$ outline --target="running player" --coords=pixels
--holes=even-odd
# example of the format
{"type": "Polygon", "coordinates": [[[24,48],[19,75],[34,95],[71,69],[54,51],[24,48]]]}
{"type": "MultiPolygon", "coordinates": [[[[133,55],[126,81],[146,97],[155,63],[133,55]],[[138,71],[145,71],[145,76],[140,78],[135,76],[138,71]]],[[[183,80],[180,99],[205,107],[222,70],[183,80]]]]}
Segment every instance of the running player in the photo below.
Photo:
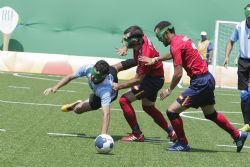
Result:
{"type": "Polygon", "coordinates": [[[167,132],[169,137],[171,141],[175,141],[177,137],[171,126],[169,126],[162,113],[155,107],[155,103],[157,96],[158,91],[161,89],[164,84],[164,76],[163,65],[161,61],[151,66],[145,66],[145,63],[138,60],[142,55],[147,56],[152,58],[160,56],[159,54],[152,44],[144,34],[142,30],[139,26],[131,26],[124,31],[124,39],[123,37],[124,45],[123,49],[117,50],[118,54],[123,55],[122,50],[126,52],[128,48],[133,50],[134,55],[134,59],[137,65],[136,76],[127,82],[123,83],[114,83],[113,89],[118,90],[132,87],[127,93],[123,94],[119,100],[122,109],[125,117],[133,132],[120,140],[125,141],[135,141],[144,142],[144,135],[141,130],[137,121],[136,115],[131,103],[137,100],[142,100],[142,108],[148,115],[152,117],[155,122],[163,129],[167,132]]]}
{"type": "MultiPolygon", "coordinates": [[[[190,149],[184,130],[183,125],[182,119],[179,114],[183,111],[191,107],[196,108],[201,107],[202,110],[206,119],[208,119],[212,121],[231,135],[236,144],[237,148],[237,152],[240,152],[242,148],[247,137],[248,133],[243,131],[240,131],[233,127],[229,121],[227,120],[225,116],[215,110],[214,106],[215,102],[214,96],[215,82],[214,78],[208,70],[206,63],[201,57],[191,39],[185,36],[175,34],[175,30],[173,25],[167,21],[162,21],[156,25],[154,30],[159,41],[163,43],[165,47],[166,46],[170,45],[171,54],[167,54],[161,57],[154,58],[147,62],[149,64],[153,64],[163,60],[169,59],[171,57],[173,58],[174,70],[174,74],[171,82],[169,88],[160,93],[160,99],[162,100],[169,96],[176,86],[181,78],[182,77],[183,69],[184,68],[191,80],[190,85],[168,108],[167,115],[178,137],[178,142],[173,145],[167,149],[171,151],[189,151],[190,149]]],[[[144,60],[149,60],[149,59],[148,58],[144,60]]]]}

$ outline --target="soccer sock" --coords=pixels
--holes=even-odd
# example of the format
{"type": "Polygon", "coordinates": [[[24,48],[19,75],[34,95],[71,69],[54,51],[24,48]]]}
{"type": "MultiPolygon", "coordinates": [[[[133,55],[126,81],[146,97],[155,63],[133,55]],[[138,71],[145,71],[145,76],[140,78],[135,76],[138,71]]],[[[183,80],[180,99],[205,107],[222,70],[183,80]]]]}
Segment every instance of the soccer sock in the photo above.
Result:
{"type": "Polygon", "coordinates": [[[241,102],[241,107],[244,123],[245,124],[250,124],[250,102],[241,102]]]}
{"type": "Polygon", "coordinates": [[[241,90],[240,92],[241,104],[241,108],[244,121],[245,124],[250,124],[250,87],[248,87],[248,90],[241,90]]]}
{"type": "Polygon", "coordinates": [[[119,100],[120,105],[123,111],[123,113],[125,117],[133,132],[141,132],[141,131],[137,122],[137,121],[136,117],[135,112],[129,100],[123,95],[119,100]]]}
{"type": "Polygon", "coordinates": [[[145,105],[142,106],[144,111],[153,118],[154,122],[156,123],[169,134],[172,132],[172,128],[169,128],[168,124],[162,113],[156,108],[155,108],[154,104],[153,106],[143,106],[145,105]]]}
{"type": "Polygon", "coordinates": [[[230,134],[231,134],[231,135],[234,140],[238,139],[238,138],[240,134],[239,135],[239,130],[238,130],[232,126],[230,122],[228,121],[224,115],[215,111],[211,114],[207,115],[205,115],[205,119],[206,118],[214,122],[220,127],[226,131],[230,134]]]}
{"type": "Polygon", "coordinates": [[[184,129],[183,126],[183,122],[181,118],[178,113],[175,113],[167,111],[167,115],[169,119],[170,120],[174,130],[178,138],[178,141],[182,143],[183,144],[188,144],[188,141],[185,135],[184,129]]]}

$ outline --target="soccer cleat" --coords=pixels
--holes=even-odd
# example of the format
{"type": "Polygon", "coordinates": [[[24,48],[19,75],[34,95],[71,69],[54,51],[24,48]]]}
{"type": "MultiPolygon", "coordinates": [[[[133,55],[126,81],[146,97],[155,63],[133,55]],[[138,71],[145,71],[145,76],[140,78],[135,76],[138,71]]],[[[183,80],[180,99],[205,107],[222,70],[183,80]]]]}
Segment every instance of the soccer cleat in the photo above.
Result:
{"type": "Polygon", "coordinates": [[[238,129],[241,131],[250,132],[250,125],[249,124],[245,124],[242,128],[238,129]]]}
{"type": "Polygon", "coordinates": [[[186,152],[190,151],[190,146],[187,144],[183,144],[179,142],[176,143],[172,146],[167,148],[167,150],[172,151],[181,151],[186,152]]]}
{"type": "Polygon", "coordinates": [[[70,104],[66,104],[61,107],[61,111],[63,112],[67,112],[72,111],[74,106],[83,101],[79,100],[75,102],[70,104]]]}
{"type": "Polygon", "coordinates": [[[237,152],[240,152],[244,145],[244,143],[248,135],[248,133],[244,131],[240,131],[240,135],[238,139],[236,140],[235,141],[236,146],[237,148],[237,152]]]}
{"type": "Polygon", "coordinates": [[[174,130],[169,134],[168,133],[168,137],[167,137],[171,142],[176,143],[178,139],[176,134],[174,130]]]}
{"type": "Polygon", "coordinates": [[[137,135],[132,133],[128,133],[129,135],[125,137],[122,138],[121,141],[130,142],[134,142],[132,141],[139,142],[144,142],[145,138],[144,140],[144,135],[145,134],[141,133],[137,135]]]}

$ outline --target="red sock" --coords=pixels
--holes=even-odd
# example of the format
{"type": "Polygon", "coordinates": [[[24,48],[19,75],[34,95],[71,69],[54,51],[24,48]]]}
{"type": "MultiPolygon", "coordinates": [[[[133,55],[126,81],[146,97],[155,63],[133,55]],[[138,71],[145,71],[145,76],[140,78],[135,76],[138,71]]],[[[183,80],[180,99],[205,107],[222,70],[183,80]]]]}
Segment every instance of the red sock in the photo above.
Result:
{"type": "Polygon", "coordinates": [[[169,133],[171,133],[168,130],[168,124],[162,113],[156,108],[154,107],[156,106],[142,106],[144,111],[154,119],[154,123],[155,122],[163,129],[169,133]]]}
{"type": "Polygon", "coordinates": [[[184,144],[188,144],[188,141],[185,135],[185,132],[184,131],[182,118],[179,116],[178,117],[172,120],[171,119],[171,123],[175,132],[177,136],[179,141],[184,144]]]}
{"type": "Polygon", "coordinates": [[[239,137],[240,133],[239,135],[239,130],[238,130],[231,125],[231,124],[226,118],[223,114],[216,112],[215,112],[211,114],[206,116],[206,118],[214,122],[220,127],[226,131],[231,135],[234,140],[235,140],[239,137]]]}
{"type": "Polygon", "coordinates": [[[120,105],[123,111],[123,113],[128,123],[133,131],[139,131],[141,132],[138,125],[136,117],[135,112],[129,100],[123,95],[119,100],[120,105]]]}

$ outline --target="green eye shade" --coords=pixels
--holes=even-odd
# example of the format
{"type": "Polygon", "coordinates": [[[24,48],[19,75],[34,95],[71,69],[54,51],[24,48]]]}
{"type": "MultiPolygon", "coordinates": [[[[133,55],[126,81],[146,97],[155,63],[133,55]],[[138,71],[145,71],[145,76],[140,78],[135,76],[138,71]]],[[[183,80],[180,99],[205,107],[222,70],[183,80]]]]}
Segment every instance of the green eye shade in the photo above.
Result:
{"type": "Polygon", "coordinates": [[[103,80],[106,76],[107,75],[101,75],[99,71],[98,71],[94,68],[92,68],[91,73],[92,81],[95,83],[97,83],[103,80]]]}
{"type": "Polygon", "coordinates": [[[247,18],[250,14],[250,8],[248,8],[244,10],[244,13],[247,18]]]}
{"type": "Polygon", "coordinates": [[[163,36],[163,35],[165,32],[166,31],[173,28],[175,26],[171,25],[168,25],[170,26],[167,26],[160,30],[157,34],[158,39],[162,40],[163,36]]]}

